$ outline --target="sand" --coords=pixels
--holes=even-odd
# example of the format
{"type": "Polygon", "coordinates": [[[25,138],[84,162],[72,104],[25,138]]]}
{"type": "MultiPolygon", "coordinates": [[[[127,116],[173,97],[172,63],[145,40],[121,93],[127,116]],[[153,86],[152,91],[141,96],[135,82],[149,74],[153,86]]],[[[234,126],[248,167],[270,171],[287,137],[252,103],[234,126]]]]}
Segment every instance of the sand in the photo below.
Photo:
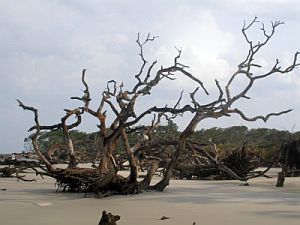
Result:
{"type": "Polygon", "coordinates": [[[95,199],[92,195],[88,198],[83,198],[82,194],[56,192],[53,179],[47,178],[43,180],[39,178],[37,182],[32,183],[24,182],[9,178],[0,178],[0,225],[7,225],[78,225],[97,225],[103,209],[122,216],[117,225],[190,225],[194,222],[198,225],[245,225],[250,224],[277,225],[285,225],[300,224],[300,178],[287,178],[285,188],[275,188],[276,178],[257,178],[250,181],[250,186],[239,186],[241,182],[235,181],[191,181],[173,180],[168,188],[163,192],[145,192],[139,195],[121,196],[114,196],[102,199],[95,199]],[[161,216],[171,217],[166,220],[160,220],[161,216]]]}

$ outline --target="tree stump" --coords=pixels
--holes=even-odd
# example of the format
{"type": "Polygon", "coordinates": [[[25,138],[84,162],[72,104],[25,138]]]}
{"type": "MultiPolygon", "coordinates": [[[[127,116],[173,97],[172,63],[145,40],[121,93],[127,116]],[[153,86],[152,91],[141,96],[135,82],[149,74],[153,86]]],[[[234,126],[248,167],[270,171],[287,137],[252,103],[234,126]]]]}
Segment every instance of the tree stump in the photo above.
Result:
{"type": "Polygon", "coordinates": [[[281,156],[284,160],[282,164],[282,171],[278,173],[278,175],[276,187],[283,187],[284,185],[285,177],[287,176],[289,167],[290,153],[291,149],[290,147],[290,143],[286,145],[285,145],[283,150],[281,154],[283,155],[281,156]]]}
{"type": "Polygon", "coordinates": [[[285,177],[285,175],[286,177],[285,172],[279,172],[278,175],[276,187],[283,187],[284,185],[285,177]]]}
{"type": "Polygon", "coordinates": [[[116,220],[117,222],[120,218],[120,216],[118,215],[112,215],[111,213],[107,213],[105,210],[102,212],[102,216],[98,224],[99,225],[116,225],[116,220]]]}

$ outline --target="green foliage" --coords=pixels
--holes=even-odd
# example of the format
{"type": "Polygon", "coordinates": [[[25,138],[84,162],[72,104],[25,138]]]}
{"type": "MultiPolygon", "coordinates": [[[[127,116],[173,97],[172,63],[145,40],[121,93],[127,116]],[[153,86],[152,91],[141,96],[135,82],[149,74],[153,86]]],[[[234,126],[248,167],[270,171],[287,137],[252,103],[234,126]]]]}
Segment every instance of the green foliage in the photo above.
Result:
{"type": "Polygon", "coordinates": [[[38,142],[40,146],[42,152],[44,152],[53,145],[56,144],[62,144],[63,142],[63,136],[62,131],[58,130],[54,131],[45,132],[41,133],[41,134],[38,139],[38,142]]]}
{"type": "MultiPolygon", "coordinates": [[[[288,140],[290,133],[287,131],[281,131],[274,129],[261,128],[255,129],[249,129],[244,126],[234,126],[227,128],[216,128],[216,127],[205,130],[203,129],[198,131],[193,135],[193,139],[198,142],[205,144],[216,143],[221,151],[230,151],[241,148],[243,143],[247,143],[248,149],[256,155],[260,160],[262,165],[270,163],[274,158],[279,151],[282,144],[288,140]]],[[[300,132],[299,135],[297,134],[300,138],[300,132]]]]}
{"type": "MultiPolygon", "coordinates": [[[[278,153],[282,143],[287,142],[290,134],[293,138],[300,139],[300,131],[292,134],[287,131],[281,131],[274,129],[261,128],[255,129],[249,129],[245,126],[232,126],[234,127],[222,128],[215,127],[208,129],[203,129],[196,131],[192,137],[193,140],[199,143],[208,145],[212,143],[217,144],[218,148],[225,154],[235,150],[240,149],[243,143],[247,143],[247,148],[259,158],[260,158],[262,164],[266,164],[272,161],[275,155],[278,153]]],[[[98,132],[91,133],[87,133],[76,130],[70,131],[70,136],[73,141],[76,151],[80,151],[85,152],[86,155],[95,156],[98,150],[96,141],[99,136],[98,132]]],[[[38,140],[42,151],[47,151],[53,144],[64,144],[64,139],[62,131],[58,130],[57,131],[43,132],[38,140]]],[[[173,139],[180,136],[180,131],[178,131],[178,126],[170,120],[167,125],[161,125],[154,129],[151,138],[173,139]]],[[[128,137],[130,145],[133,146],[140,140],[142,135],[141,131],[138,128],[137,131],[129,133],[128,137]]],[[[122,153],[122,143],[119,143],[116,153],[122,153]]],[[[29,138],[25,138],[24,143],[25,141],[27,146],[29,138]]]]}
{"type": "Polygon", "coordinates": [[[168,121],[167,125],[163,126],[162,125],[157,127],[154,131],[155,136],[166,139],[172,138],[172,139],[179,136],[180,134],[179,130],[178,132],[178,128],[177,124],[172,121],[168,121]]]}
{"type": "Polygon", "coordinates": [[[219,144],[229,144],[227,143],[233,144],[237,144],[243,142],[248,132],[248,128],[244,126],[232,126],[234,127],[224,128],[219,128],[215,127],[208,129],[203,129],[195,132],[194,136],[193,134],[193,138],[197,141],[199,141],[204,144],[212,143],[219,144]]]}
{"type": "MultiPolygon", "coordinates": [[[[61,130],[54,130],[56,131],[43,132],[38,139],[41,149],[42,152],[47,151],[52,145],[57,144],[64,144],[64,140],[63,133],[61,130]]],[[[83,144],[88,135],[87,133],[76,130],[73,130],[69,132],[69,133],[72,140],[76,140],[76,142],[81,143],[83,144]]]]}

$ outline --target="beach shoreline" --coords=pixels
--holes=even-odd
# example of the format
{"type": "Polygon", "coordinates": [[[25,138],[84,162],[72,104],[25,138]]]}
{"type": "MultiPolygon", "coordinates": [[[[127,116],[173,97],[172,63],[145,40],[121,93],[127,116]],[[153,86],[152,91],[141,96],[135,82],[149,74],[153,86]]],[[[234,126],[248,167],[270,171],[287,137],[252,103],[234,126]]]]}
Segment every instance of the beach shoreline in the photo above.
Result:
{"type": "Polygon", "coordinates": [[[256,178],[249,181],[250,186],[240,186],[241,182],[236,181],[173,180],[164,192],[144,192],[138,195],[114,196],[98,199],[90,193],[86,199],[82,193],[68,193],[56,192],[55,180],[46,176],[45,180],[30,173],[29,177],[35,177],[38,182],[28,182],[18,181],[13,178],[0,178],[0,220],[2,225],[14,225],[18,224],[27,225],[77,225],[98,224],[103,210],[122,216],[116,224],[123,225],[145,224],[153,225],[164,224],[181,225],[203,224],[207,225],[228,224],[233,225],[262,224],[275,225],[283,224],[288,225],[299,224],[300,218],[300,178],[287,178],[284,188],[276,188],[276,178],[256,178]],[[159,220],[163,216],[171,218],[164,220],[159,220]]]}

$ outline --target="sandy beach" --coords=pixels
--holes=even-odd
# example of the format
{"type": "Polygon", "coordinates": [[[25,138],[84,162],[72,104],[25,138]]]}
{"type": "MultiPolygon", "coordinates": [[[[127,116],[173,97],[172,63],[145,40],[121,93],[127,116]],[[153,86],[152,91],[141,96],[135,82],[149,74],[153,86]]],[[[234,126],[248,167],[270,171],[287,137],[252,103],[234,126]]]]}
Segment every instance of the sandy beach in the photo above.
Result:
{"type": "Polygon", "coordinates": [[[210,225],[246,225],[250,224],[279,225],[298,225],[300,221],[300,178],[287,178],[284,188],[275,188],[276,178],[257,178],[249,181],[250,186],[241,186],[239,181],[197,181],[173,180],[168,188],[163,192],[145,192],[139,195],[123,196],[114,196],[97,200],[92,194],[87,198],[83,198],[83,194],[66,193],[56,192],[55,181],[50,178],[41,179],[37,176],[37,182],[19,182],[15,179],[9,178],[0,178],[0,224],[5,225],[15,225],[19,224],[26,225],[94,225],[98,224],[102,210],[108,211],[121,216],[120,225],[136,225],[140,224],[153,225],[192,225],[192,223],[210,225]],[[171,217],[166,220],[160,220],[161,216],[171,217]]]}

